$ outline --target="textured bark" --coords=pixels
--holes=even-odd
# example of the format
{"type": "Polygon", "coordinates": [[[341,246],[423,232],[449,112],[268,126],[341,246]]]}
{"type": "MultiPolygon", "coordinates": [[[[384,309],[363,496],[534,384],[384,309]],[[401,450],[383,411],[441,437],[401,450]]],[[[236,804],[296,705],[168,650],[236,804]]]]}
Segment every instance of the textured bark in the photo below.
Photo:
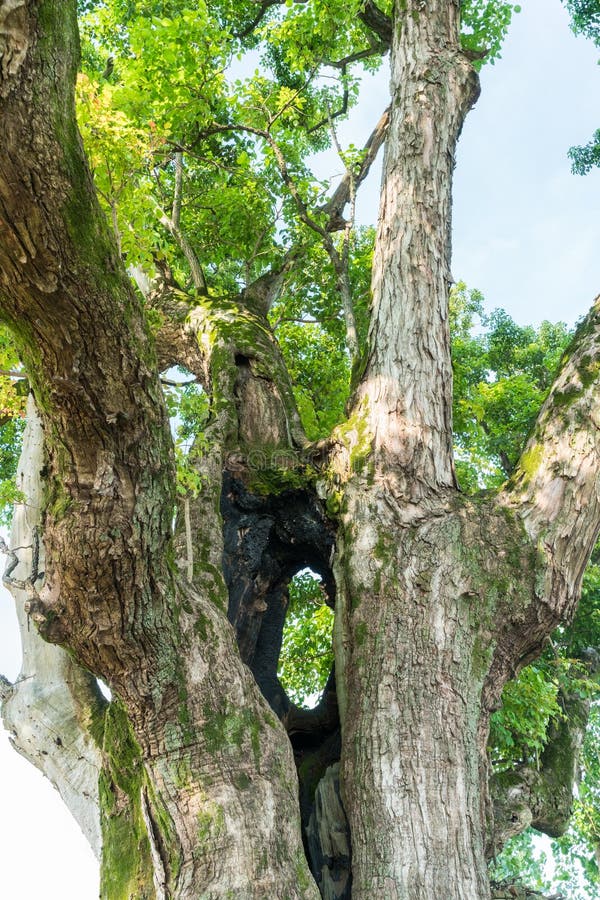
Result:
{"type": "MultiPolygon", "coordinates": [[[[347,488],[344,539],[339,565],[336,663],[342,716],[342,767],[345,803],[352,835],[353,898],[365,898],[379,894],[392,898],[419,898],[442,896],[450,883],[456,898],[484,898],[488,891],[484,857],[486,756],[485,747],[487,719],[480,697],[489,661],[491,630],[497,596],[495,578],[511,578],[508,570],[493,573],[489,558],[491,543],[503,544],[504,523],[485,510],[458,503],[423,508],[411,523],[403,509],[394,506],[385,490],[347,488]],[[479,521],[472,523],[473,514],[486,517],[488,536],[482,538],[479,521]]],[[[528,569],[515,541],[513,560],[528,569]]],[[[521,589],[532,586],[524,577],[521,589]]]]}
{"type": "Polygon", "coordinates": [[[373,302],[368,351],[348,425],[339,430],[334,467],[344,485],[337,565],[336,666],[342,728],[342,786],[352,839],[353,897],[427,898],[446,895],[473,900],[490,896],[485,869],[485,847],[493,832],[492,810],[487,795],[488,768],[485,749],[490,711],[497,705],[502,687],[523,663],[535,657],[562,616],[570,614],[599,525],[595,367],[596,327],[593,313],[548,402],[518,472],[541,466],[537,481],[519,474],[505,494],[466,503],[455,490],[451,448],[451,374],[447,311],[451,178],[455,146],[465,114],[477,96],[477,79],[458,47],[458,3],[407,3],[397,18],[392,49],[392,101],[373,274],[373,302]],[[576,403],[565,421],[561,399],[565,392],[576,403]],[[581,381],[582,355],[588,376],[581,381]]]}
{"type": "Polygon", "coordinates": [[[404,493],[411,495],[431,487],[453,486],[451,400],[452,377],[449,348],[448,305],[452,176],[455,146],[466,115],[478,96],[478,77],[459,47],[459,3],[441,0],[427,4],[427,11],[416,1],[398,5],[391,55],[391,111],[386,144],[378,230],[373,267],[371,328],[365,369],[355,401],[356,409],[363,409],[377,455],[382,455],[389,466],[398,470],[404,493]]]}

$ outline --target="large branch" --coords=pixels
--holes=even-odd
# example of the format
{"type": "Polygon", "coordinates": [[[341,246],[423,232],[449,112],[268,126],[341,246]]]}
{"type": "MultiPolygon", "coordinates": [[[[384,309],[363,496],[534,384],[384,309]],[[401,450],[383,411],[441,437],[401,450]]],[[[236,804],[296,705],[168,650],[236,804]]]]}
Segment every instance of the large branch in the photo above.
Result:
{"type": "Polygon", "coordinates": [[[366,0],[363,9],[359,11],[358,16],[365,26],[377,35],[384,45],[389,47],[392,41],[393,33],[393,24],[391,18],[386,14],[371,0],[366,0]]]}
{"type": "Polygon", "coordinates": [[[578,329],[563,361],[561,368],[512,477],[498,499],[502,506],[515,510],[528,534],[548,564],[545,582],[537,587],[551,625],[573,615],[578,601],[582,576],[600,529],[600,296],[589,313],[578,329]]]}
{"type": "Polygon", "coordinates": [[[330,218],[325,229],[330,232],[341,230],[344,226],[343,212],[346,206],[351,200],[352,191],[356,192],[369,173],[372,166],[386,138],[389,122],[390,106],[384,112],[366,142],[363,149],[363,157],[357,171],[352,179],[351,173],[346,172],[332,196],[320,207],[320,211],[327,213],[330,218]]]}
{"type": "Polygon", "coordinates": [[[450,281],[451,195],[455,148],[465,117],[479,94],[478,77],[460,49],[459,12],[457,3],[429,2],[426,15],[416,1],[407,3],[402,26],[394,29],[391,65],[391,91],[393,99],[386,142],[379,222],[373,262],[371,321],[367,354],[352,408],[364,419],[372,439],[374,458],[389,472],[397,472],[399,490],[413,497],[455,486],[452,453],[451,391],[452,380],[448,322],[448,293],[450,281]]]}
{"type": "MultiPolygon", "coordinates": [[[[344,217],[345,208],[368,175],[385,140],[389,121],[389,108],[384,112],[365,144],[363,150],[363,158],[354,177],[347,170],[332,195],[315,213],[325,213],[327,217],[323,228],[319,225],[318,235],[322,238],[322,232],[328,235],[346,228],[348,223],[344,217]]],[[[279,264],[247,286],[244,293],[250,297],[256,297],[263,311],[267,312],[277,297],[286,273],[304,258],[305,252],[301,244],[296,244],[290,248],[279,264]]],[[[326,237],[326,250],[331,251],[331,241],[326,237]]]]}
{"type": "MultiPolygon", "coordinates": [[[[15,335],[39,405],[43,425],[49,486],[44,514],[46,569],[43,587],[34,582],[28,608],[47,638],[66,644],[80,662],[107,680],[125,704],[126,717],[111,703],[103,748],[113,763],[118,792],[103,782],[105,858],[117,853],[122,864],[104,889],[108,896],[149,893],[154,879],[157,895],[177,898],[231,894],[253,898],[282,894],[314,900],[316,892],[302,853],[294,764],[289,743],[240,659],[222,605],[226,588],[218,565],[202,560],[206,577],[198,593],[175,572],[171,547],[174,483],[170,436],[153,344],[146,326],[142,304],[128,279],[95,196],[76,125],[73,94],[78,50],[75,1],[12,2],[0,5],[0,37],[4,42],[0,81],[0,134],[0,313],[15,335]],[[139,810],[129,821],[121,817],[132,803],[139,810]],[[136,871],[146,846],[144,873],[136,871]],[[264,870],[263,854],[274,863],[264,870]]],[[[211,552],[217,553],[221,535],[217,506],[202,524],[211,552]]],[[[218,496],[218,480],[210,488],[218,496]]]]}
{"type": "Polygon", "coordinates": [[[27,48],[15,64],[2,69],[0,91],[4,96],[0,117],[3,140],[0,156],[0,217],[3,223],[0,250],[0,313],[16,335],[45,426],[49,476],[49,502],[46,514],[47,579],[36,602],[43,631],[55,640],[75,642],[88,667],[100,672],[111,655],[111,670],[132,668],[134,620],[124,628],[109,650],[100,635],[115,634],[114,617],[127,598],[140,613],[148,601],[147,588],[161,578],[160,550],[170,538],[169,498],[172,490],[169,432],[152,345],[146,330],[142,308],[119,261],[105,218],[98,205],[76,127],[73,88],[78,56],[75,4],[16,4],[7,40],[12,46],[27,48]],[[157,511],[151,518],[146,515],[150,505],[157,511]],[[46,33],[38,32],[42,20],[46,33]]]}

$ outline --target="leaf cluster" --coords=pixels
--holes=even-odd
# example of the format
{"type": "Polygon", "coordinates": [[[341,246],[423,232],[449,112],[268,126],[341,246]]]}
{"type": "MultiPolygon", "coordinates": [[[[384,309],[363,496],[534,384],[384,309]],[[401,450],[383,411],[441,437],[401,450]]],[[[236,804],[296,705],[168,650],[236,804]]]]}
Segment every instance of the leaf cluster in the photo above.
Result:
{"type": "Polygon", "coordinates": [[[476,53],[485,53],[483,59],[475,61],[476,68],[480,68],[483,62],[489,62],[493,65],[500,56],[502,44],[507,33],[514,14],[521,11],[521,5],[505,2],[489,2],[489,0],[461,0],[461,41],[464,49],[476,53]]]}
{"type": "Polygon", "coordinates": [[[454,432],[459,482],[465,491],[498,487],[512,472],[556,373],[563,353],[570,339],[570,332],[564,324],[544,322],[538,327],[518,325],[504,310],[497,310],[488,315],[483,314],[483,299],[480,293],[459,282],[451,293],[450,315],[454,385],[454,432]]]}
{"type": "MultiPolygon", "coordinates": [[[[582,35],[593,41],[595,47],[600,47],[600,5],[597,0],[563,0],[571,18],[573,33],[582,35]]],[[[574,174],[585,175],[589,173],[591,169],[600,166],[600,129],[596,129],[590,142],[584,145],[571,148],[568,154],[572,162],[572,170],[574,174]]]]}

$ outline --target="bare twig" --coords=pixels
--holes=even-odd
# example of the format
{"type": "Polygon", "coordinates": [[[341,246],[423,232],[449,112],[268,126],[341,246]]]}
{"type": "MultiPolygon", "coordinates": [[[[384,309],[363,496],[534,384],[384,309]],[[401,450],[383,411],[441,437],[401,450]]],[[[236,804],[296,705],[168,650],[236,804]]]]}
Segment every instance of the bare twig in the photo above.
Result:
{"type": "Polygon", "coordinates": [[[170,387],[174,387],[178,388],[197,383],[198,379],[195,377],[186,381],[178,381],[174,380],[161,376],[160,378],[161,384],[170,387]]]}

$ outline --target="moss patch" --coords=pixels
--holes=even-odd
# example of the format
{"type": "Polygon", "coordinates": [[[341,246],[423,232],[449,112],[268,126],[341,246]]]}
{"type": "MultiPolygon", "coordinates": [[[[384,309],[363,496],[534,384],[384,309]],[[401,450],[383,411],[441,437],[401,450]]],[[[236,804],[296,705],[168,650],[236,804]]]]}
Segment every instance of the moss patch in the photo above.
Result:
{"type": "Polygon", "coordinates": [[[134,897],[138,900],[151,900],[154,896],[152,855],[141,805],[142,788],[145,778],[140,749],[134,737],[124,708],[118,700],[113,700],[105,715],[103,749],[105,757],[105,764],[99,779],[99,789],[103,848],[100,895],[103,900],[129,900],[134,897]]]}

